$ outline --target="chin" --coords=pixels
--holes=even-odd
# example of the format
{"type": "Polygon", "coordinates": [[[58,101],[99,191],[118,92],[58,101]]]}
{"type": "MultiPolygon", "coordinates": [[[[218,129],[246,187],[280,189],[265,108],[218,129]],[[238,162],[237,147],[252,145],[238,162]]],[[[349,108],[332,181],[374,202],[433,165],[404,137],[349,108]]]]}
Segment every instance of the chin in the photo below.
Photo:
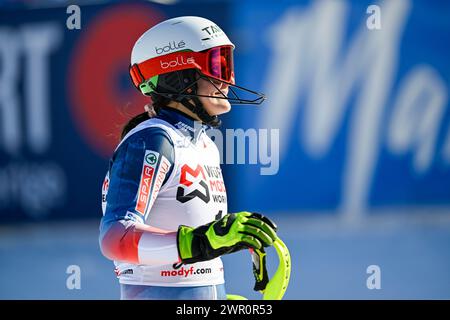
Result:
{"type": "Polygon", "coordinates": [[[231,106],[229,102],[229,101],[222,99],[211,99],[214,101],[208,101],[208,103],[204,103],[204,106],[207,111],[210,115],[218,115],[226,113],[230,111],[231,110],[231,106]]]}
{"type": "Polygon", "coordinates": [[[218,115],[229,112],[231,110],[231,106],[229,102],[226,100],[221,100],[220,103],[216,104],[214,109],[216,114],[217,115],[218,115]]]}

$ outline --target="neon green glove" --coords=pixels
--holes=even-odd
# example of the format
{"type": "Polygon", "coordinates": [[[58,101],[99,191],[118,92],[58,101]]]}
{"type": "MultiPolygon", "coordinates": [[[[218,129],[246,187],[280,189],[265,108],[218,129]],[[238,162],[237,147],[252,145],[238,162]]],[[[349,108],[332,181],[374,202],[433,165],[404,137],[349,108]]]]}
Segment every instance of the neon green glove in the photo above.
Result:
{"type": "Polygon", "coordinates": [[[261,215],[248,212],[238,212],[240,213],[227,214],[221,219],[196,228],[185,226],[179,226],[177,237],[178,251],[182,263],[187,264],[214,259],[219,256],[248,248],[259,249],[266,247],[271,246],[277,237],[273,228],[266,222],[266,218],[261,215]]]}
{"type": "MultiPolygon", "coordinates": [[[[259,291],[263,293],[266,287],[269,282],[269,278],[268,273],[266,266],[266,253],[263,247],[260,249],[250,249],[252,259],[253,271],[254,276],[255,280],[254,290],[259,291]]],[[[273,230],[277,231],[278,227],[273,221],[266,217],[261,216],[264,222],[268,223],[273,230]]]]}

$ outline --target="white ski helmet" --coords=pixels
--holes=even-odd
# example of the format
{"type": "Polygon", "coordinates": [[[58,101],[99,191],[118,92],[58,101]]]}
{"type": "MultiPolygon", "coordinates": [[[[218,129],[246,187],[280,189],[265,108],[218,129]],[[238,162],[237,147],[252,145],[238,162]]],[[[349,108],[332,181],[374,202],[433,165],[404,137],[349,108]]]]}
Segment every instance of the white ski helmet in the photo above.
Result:
{"type": "Polygon", "coordinates": [[[132,50],[131,58],[130,73],[133,83],[144,95],[149,95],[153,98],[162,97],[180,102],[194,112],[206,123],[217,124],[217,117],[208,115],[202,106],[198,98],[196,82],[201,78],[207,79],[214,84],[212,80],[224,82],[229,85],[232,92],[237,98],[228,98],[224,93],[220,98],[239,103],[259,104],[266,98],[261,94],[235,85],[233,58],[234,45],[220,27],[210,20],[194,16],[183,16],[164,21],[154,26],[144,33],[136,42],[132,50]],[[259,96],[256,100],[241,100],[231,88],[232,86],[259,96]]]}
{"type": "Polygon", "coordinates": [[[232,52],[234,46],[225,33],[213,22],[204,18],[193,16],[185,16],[166,20],[156,25],[144,33],[136,42],[132,50],[131,59],[131,68],[130,72],[134,83],[145,94],[152,90],[144,82],[156,76],[151,83],[156,84],[159,75],[175,71],[195,68],[205,75],[234,84],[232,52]],[[213,48],[216,50],[206,51],[213,48]]]}

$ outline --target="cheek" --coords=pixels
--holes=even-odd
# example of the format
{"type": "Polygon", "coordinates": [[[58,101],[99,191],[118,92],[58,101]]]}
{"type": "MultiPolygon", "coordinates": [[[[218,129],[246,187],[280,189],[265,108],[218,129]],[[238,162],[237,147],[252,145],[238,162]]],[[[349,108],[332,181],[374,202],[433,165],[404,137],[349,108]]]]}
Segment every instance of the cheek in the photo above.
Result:
{"type": "Polygon", "coordinates": [[[219,83],[218,83],[215,85],[206,80],[201,79],[200,81],[199,79],[197,93],[201,95],[209,96],[213,96],[218,90],[219,92],[218,88],[221,88],[221,84],[219,83]]]}
{"type": "Polygon", "coordinates": [[[198,88],[197,93],[201,95],[212,95],[212,94],[215,90],[214,86],[208,82],[200,80],[198,84],[198,88]]]}
{"type": "Polygon", "coordinates": [[[231,110],[231,106],[228,100],[223,99],[211,98],[203,98],[205,97],[201,98],[200,99],[206,111],[211,115],[219,115],[227,112],[231,110]]]}

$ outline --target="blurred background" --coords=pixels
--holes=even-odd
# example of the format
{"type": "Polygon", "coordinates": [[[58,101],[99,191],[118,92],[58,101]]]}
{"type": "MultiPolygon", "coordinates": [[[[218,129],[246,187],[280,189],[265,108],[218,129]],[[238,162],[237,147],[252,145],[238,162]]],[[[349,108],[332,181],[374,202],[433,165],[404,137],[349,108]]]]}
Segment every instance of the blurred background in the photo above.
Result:
{"type": "MultiPolygon", "coordinates": [[[[263,212],[278,223],[280,236],[289,247],[292,258],[292,273],[285,299],[450,299],[450,116],[449,99],[450,67],[450,3],[441,1],[355,1],[351,0],[293,1],[193,1],[15,1],[0,1],[0,299],[119,299],[119,289],[112,262],[101,256],[98,244],[98,227],[101,216],[101,185],[122,125],[132,116],[141,112],[146,101],[132,86],[128,74],[129,58],[134,41],[148,28],[165,19],[185,15],[203,16],[217,23],[236,46],[235,55],[236,80],[238,84],[265,93],[269,98],[260,106],[237,106],[223,118],[224,128],[257,130],[258,143],[268,137],[270,153],[259,143],[257,161],[246,160],[242,165],[230,156],[223,165],[230,212],[243,210],[263,212]],[[65,285],[72,270],[70,266],[78,266],[81,273],[81,288],[71,290],[65,285]],[[81,16],[79,28],[68,28],[73,10],[67,7],[73,4],[79,5],[81,16]],[[379,289],[369,289],[375,275],[379,289]]],[[[260,299],[261,295],[254,291],[250,257],[245,251],[223,258],[228,293],[241,294],[252,299],[260,299]]],[[[276,253],[269,250],[268,267],[272,275],[277,265],[276,253]]]]}

